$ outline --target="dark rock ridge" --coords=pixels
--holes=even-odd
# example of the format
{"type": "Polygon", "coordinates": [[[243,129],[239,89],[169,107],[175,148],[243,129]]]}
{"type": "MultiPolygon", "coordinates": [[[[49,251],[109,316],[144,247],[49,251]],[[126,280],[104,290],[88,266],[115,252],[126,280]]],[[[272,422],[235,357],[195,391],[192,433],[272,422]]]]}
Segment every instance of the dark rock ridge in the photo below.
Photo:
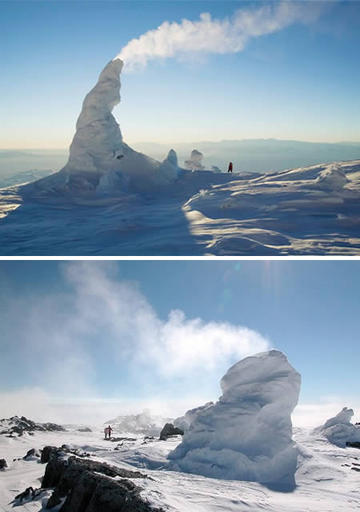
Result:
{"type": "Polygon", "coordinates": [[[176,427],[171,423],[166,423],[163,428],[160,434],[160,440],[166,440],[170,437],[174,436],[175,435],[184,435],[184,431],[180,428],[176,427]]]}
{"type": "Polygon", "coordinates": [[[0,470],[5,470],[3,469],[7,468],[7,463],[5,459],[0,459],[0,470]]]}
{"type": "Polygon", "coordinates": [[[61,448],[51,447],[45,447],[43,451],[49,459],[42,483],[42,488],[55,488],[45,507],[49,509],[62,503],[59,512],[164,512],[163,509],[154,508],[140,496],[141,488],[134,484],[129,478],[136,479],[147,478],[145,474],[135,471],[131,471],[104,463],[87,459],[80,459],[74,456],[69,457],[61,448]]]}
{"type": "Polygon", "coordinates": [[[348,447],[352,447],[360,449],[360,442],[346,442],[346,446],[348,447]]]}
{"type": "Polygon", "coordinates": [[[18,417],[19,416],[14,416],[8,419],[0,419],[0,434],[4,434],[12,436],[15,434],[18,434],[18,436],[22,436],[24,432],[32,433],[35,431],[65,431],[65,428],[60,425],[53,423],[48,422],[46,423],[38,423],[28,419],[24,416],[18,417]]]}
{"type": "Polygon", "coordinates": [[[70,455],[74,455],[78,457],[82,457],[82,458],[91,456],[92,455],[78,448],[73,449],[68,446],[64,444],[60,447],[50,446],[45,446],[41,452],[41,456],[40,463],[48,463],[51,458],[55,458],[59,456],[70,455]]]}

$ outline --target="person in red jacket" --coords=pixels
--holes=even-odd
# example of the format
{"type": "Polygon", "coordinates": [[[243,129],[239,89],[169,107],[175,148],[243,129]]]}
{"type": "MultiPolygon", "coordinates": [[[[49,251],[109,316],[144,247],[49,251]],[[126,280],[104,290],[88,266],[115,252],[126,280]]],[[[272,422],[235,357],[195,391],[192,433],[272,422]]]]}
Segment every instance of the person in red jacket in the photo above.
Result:
{"type": "Polygon", "coordinates": [[[232,173],[233,169],[233,164],[234,163],[230,162],[228,168],[228,172],[232,173]]]}

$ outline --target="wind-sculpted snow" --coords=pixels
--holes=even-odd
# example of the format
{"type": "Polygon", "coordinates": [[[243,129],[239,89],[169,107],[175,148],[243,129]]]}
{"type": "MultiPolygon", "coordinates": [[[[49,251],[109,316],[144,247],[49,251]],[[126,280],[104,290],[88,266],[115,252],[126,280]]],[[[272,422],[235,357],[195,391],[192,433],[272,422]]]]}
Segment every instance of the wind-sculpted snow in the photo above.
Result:
{"type": "Polygon", "coordinates": [[[297,403],[300,387],[300,375],[295,371],[281,352],[273,350],[246,358],[232,366],[221,380],[222,396],[214,405],[205,408],[196,415],[184,437],[182,443],[169,455],[173,469],[215,478],[234,479],[260,482],[281,489],[293,489],[297,458],[297,450],[292,440],[292,427],[290,415],[297,403]]]}
{"type": "Polygon", "coordinates": [[[354,410],[344,407],[337,415],[329,419],[321,426],[315,429],[315,433],[323,435],[328,441],[340,447],[345,447],[347,443],[360,443],[360,427],[350,422],[354,414],[354,410]]]}

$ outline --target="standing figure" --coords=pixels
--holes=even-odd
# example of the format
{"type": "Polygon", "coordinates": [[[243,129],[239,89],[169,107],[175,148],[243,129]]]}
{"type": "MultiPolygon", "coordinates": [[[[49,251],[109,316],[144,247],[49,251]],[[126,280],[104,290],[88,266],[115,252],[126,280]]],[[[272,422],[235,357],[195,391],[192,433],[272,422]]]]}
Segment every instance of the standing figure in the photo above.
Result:
{"type": "Polygon", "coordinates": [[[234,163],[230,162],[228,168],[228,172],[232,173],[233,169],[233,164],[234,163]]]}
{"type": "Polygon", "coordinates": [[[112,429],[110,425],[108,427],[108,437],[110,440],[111,437],[112,429]]]}

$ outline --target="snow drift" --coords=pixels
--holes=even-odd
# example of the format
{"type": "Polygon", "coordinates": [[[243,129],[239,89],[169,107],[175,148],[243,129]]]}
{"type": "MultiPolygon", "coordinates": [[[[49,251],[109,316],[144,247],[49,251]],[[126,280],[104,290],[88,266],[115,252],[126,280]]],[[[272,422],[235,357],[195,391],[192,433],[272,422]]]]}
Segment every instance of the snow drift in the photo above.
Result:
{"type": "Polygon", "coordinates": [[[321,426],[315,429],[315,433],[319,433],[325,437],[330,442],[340,447],[345,447],[347,442],[360,442],[360,427],[357,426],[351,423],[351,419],[354,414],[354,410],[344,407],[337,415],[329,419],[321,426]]]}
{"type": "Polygon", "coordinates": [[[184,436],[182,442],[169,456],[172,462],[172,468],[178,470],[216,478],[255,481],[281,489],[289,489],[293,488],[297,459],[297,450],[292,440],[291,413],[297,403],[300,387],[300,376],[288,362],[284,354],[274,349],[246,358],[232,366],[221,380],[222,397],[216,403],[199,411],[184,436]]]}

